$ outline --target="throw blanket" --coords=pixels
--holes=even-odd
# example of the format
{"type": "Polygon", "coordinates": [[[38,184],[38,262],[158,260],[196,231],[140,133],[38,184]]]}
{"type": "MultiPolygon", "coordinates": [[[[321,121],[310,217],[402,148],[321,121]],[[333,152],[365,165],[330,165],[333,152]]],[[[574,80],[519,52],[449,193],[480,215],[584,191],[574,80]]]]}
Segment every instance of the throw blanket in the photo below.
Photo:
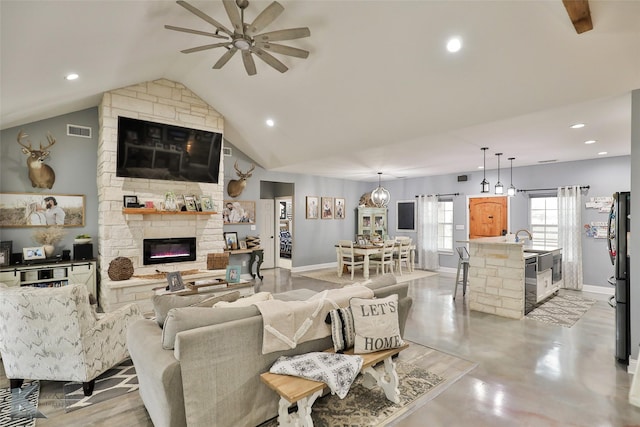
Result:
{"type": "Polygon", "coordinates": [[[345,307],[349,305],[349,301],[352,297],[373,298],[373,292],[370,288],[360,285],[352,285],[338,289],[326,290],[317,294],[305,301],[286,301],[274,300],[262,301],[253,303],[262,313],[264,327],[262,353],[265,354],[295,348],[297,344],[329,336],[332,329],[324,321],[329,311],[339,307],[345,307]]]}
{"type": "Polygon", "coordinates": [[[341,400],[347,395],[351,385],[362,368],[363,362],[363,358],[359,356],[322,352],[312,352],[306,354],[294,356],[282,356],[278,358],[270,370],[271,373],[289,375],[301,377],[307,379],[325,383],[330,389],[333,394],[337,394],[341,400]]]}

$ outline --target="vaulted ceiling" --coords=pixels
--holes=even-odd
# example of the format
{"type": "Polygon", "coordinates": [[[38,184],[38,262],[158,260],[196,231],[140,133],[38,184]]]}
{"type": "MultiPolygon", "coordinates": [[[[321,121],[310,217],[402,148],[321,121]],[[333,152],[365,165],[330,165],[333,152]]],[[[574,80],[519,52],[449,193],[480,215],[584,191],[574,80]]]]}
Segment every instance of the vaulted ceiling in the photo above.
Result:
{"type": "MultiPolygon", "coordinates": [[[[503,167],[512,156],[516,167],[546,161],[565,161],[630,154],[630,91],[640,88],[640,1],[588,1],[593,29],[578,34],[562,0],[537,1],[317,0],[280,1],[285,11],[263,31],[309,26],[312,36],[281,43],[310,51],[308,59],[273,54],[290,69],[283,74],[256,59],[256,75],[248,77],[240,55],[236,55],[220,70],[211,69],[226,50],[218,48],[183,55],[180,50],[218,41],[204,36],[167,30],[165,24],[213,32],[216,28],[172,1],[37,1],[0,1],[1,28],[0,125],[3,129],[97,105],[102,92],[163,77],[183,83],[225,116],[225,138],[267,170],[375,181],[380,170],[386,179],[475,171],[482,162],[481,147],[488,147],[487,169],[496,168],[494,153],[503,152],[503,167]],[[452,35],[462,38],[462,49],[454,55],[444,47],[452,35]],[[74,82],[65,81],[63,77],[72,70],[81,76],[74,82]],[[579,121],[587,125],[581,129],[568,128],[579,121]],[[272,128],[264,124],[268,117],[276,122],[272,128]]],[[[221,1],[190,0],[191,4],[228,27],[232,27],[221,1]]],[[[270,2],[250,1],[244,20],[250,23],[270,2]]]]}

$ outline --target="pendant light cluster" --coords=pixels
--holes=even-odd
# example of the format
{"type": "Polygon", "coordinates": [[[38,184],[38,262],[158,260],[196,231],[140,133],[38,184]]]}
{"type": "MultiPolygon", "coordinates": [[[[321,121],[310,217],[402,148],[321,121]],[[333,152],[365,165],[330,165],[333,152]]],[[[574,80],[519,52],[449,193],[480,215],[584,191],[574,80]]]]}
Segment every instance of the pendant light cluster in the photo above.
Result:
{"type": "MultiPolygon", "coordinates": [[[[490,185],[486,178],[486,150],[488,150],[488,147],[482,147],[481,149],[483,152],[483,179],[481,183],[481,193],[489,193],[490,189],[490,185]]],[[[500,158],[504,153],[495,153],[498,159],[498,177],[497,182],[495,185],[495,194],[499,195],[504,194],[504,187],[500,180],[500,158]]],[[[516,193],[516,188],[513,184],[513,161],[516,157],[510,157],[509,159],[511,163],[511,183],[507,191],[507,196],[514,196],[516,193]]]]}
{"type": "Polygon", "coordinates": [[[378,172],[379,179],[379,183],[378,187],[371,192],[371,200],[375,205],[377,207],[386,207],[390,200],[390,193],[388,190],[381,186],[381,178],[382,172],[378,172]]]}

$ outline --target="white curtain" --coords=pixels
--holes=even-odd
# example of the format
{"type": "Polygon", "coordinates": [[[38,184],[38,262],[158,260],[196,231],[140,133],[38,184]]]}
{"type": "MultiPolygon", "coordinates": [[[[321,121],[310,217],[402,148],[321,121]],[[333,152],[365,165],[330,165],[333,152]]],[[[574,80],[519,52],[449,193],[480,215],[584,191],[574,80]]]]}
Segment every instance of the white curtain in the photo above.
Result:
{"type": "Polygon", "coordinates": [[[418,255],[418,267],[421,269],[435,270],[439,268],[438,243],[438,198],[434,195],[419,196],[418,201],[417,242],[416,247],[418,255]]]}
{"type": "Polygon", "coordinates": [[[569,187],[559,187],[557,192],[558,206],[558,244],[562,251],[563,260],[562,258],[563,288],[572,289],[578,290],[582,289],[583,276],[582,273],[582,252],[581,243],[582,237],[581,210],[581,191],[579,186],[571,186],[569,187]]]}

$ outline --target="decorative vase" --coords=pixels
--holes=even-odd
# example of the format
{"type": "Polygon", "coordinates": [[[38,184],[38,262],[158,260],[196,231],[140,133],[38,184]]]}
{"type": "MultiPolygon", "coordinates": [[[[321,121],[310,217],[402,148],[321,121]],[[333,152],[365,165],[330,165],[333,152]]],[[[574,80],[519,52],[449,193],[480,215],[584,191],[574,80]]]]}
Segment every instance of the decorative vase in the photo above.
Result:
{"type": "Polygon", "coordinates": [[[46,258],[50,258],[53,257],[55,249],[55,246],[53,245],[44,245],[44,249],[46,258]]]}

